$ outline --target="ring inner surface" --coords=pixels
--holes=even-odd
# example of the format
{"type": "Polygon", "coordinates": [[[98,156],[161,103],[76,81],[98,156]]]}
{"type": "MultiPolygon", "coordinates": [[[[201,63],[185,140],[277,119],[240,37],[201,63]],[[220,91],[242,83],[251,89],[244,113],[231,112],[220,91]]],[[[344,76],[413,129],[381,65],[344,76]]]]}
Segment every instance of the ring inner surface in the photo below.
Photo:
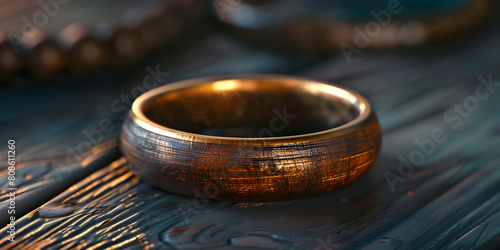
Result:
{"type": "MultiPolygon", "coordinates": [[[[339,97],[339,91],[335,87],[316,83],[292,83],[284,81],[240,79],[218,81],[174,90],[154,97],[142,106],[142,111],[147,118],[162,126],[181,131],[198,134],[215,136],[248,138],[263,137],[277,137],[298,135],[312,133],[331,129],[347,123],[358,117],[360,112],[354,104],[349,102],[347,97],[339,97]]],[[[343,89],[340,93],[345,94],[343,89]]]]}

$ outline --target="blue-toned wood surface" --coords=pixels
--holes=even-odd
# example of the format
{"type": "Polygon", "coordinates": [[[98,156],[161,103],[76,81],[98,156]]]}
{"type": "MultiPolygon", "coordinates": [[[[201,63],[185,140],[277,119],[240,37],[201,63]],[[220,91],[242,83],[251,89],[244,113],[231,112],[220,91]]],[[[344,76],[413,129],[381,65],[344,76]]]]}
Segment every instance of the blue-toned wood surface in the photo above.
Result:
{"type": "Polygon", "coordinates": [[[136,248],[154,249],[173,248],[248,248],[252,247],[314,249],[358,248],[377,249],[408,249],[435,248],[466,249],[480,247],[500,233],[500,86],[492,86],[489,92],[484,86],[480,93],[489,95],[464,117],[455,114],[442,118],[455,105],[471,99],[483,79],[500,83],[500,25],[492,24],[473,38],[458,45],[429,51],[376,54],[364,51],[348,64],[343,56],[312,56],[281,54],[250,47],[217,31],[210,32],[176,52],[160,56],[130,72],[115,76],[104,73],[94,82],[82,86],[64,82],[51,86],[33,86],[28,83],[20,87],[2,88],[0,92],[2,107],[0,134],[3,141],[0,183],[2,189],[0,217],[3,224],[8,222],[8,207],[6,151],[7,139],[14,138],[17,142],[17,214],[15,243],[7,240],[7,227],[1,231],[0,248],[24,249],[41,248],[51,249],[136,248]],[[264,203],[239,203],[197,200],[164,192],[138,180],[127,168],[127,162],[112,151],[104,151],[105,156],[81,160],[92,154],[86,146],[100,143],[118,136],[129,98],[121,95],[134,95],[148,73],[147,67],[170,73],[162,79],[161,84],[199,76],[235,73],[267,73],[290,74],[328,80],[357,90],[369,99],[380,119],[383,132],[383,148],[378,162],[368,174],[354,184],[337,191],[300,200],[264,203]],[[414,142],[431,138],[436,129],[441,129],[444,139],[424,156],[425,162],[402,174],[399,165],[420,147],[414,142]],[[70,188],[54,192],[56,184],[80,179],[70,188]],[[90,175],[84,170],[96,165],[91,162],[99,161],[103,168],[90,175]],[[103,130],[99,128],[109,118],[113,126],[103,130]],[[103,158],[116,159],[109,166],[103,158]],[[35,207],[27,209],[33,206],[33,197],[37,197],[35,207]],[[99,129],[102,137],[92,133],[99,129]],[[386,180],[391,175],[392,184],[386,180]]]}

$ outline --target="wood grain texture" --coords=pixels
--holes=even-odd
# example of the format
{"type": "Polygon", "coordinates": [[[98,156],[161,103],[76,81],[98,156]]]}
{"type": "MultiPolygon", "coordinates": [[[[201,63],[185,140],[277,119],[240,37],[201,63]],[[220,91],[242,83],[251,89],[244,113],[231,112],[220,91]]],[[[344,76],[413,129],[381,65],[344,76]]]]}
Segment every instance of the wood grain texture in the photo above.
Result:
{"type": "MultiPolygon", "coordinates": [[[[411,248],[478,248],[496,236],[500,230],[499,185],[500,174],[498,149],[500,145],[499,115],[500,93],[497,89],[454,129],[455,122],[450,123],[443,120],[444,113],[475,93],[481,76],[500,82],[500,25],[492,24],[487,30],[464,44],[439,52],[421,51],[417,53],[374,55],[362,54],[355,56],[349,65],[341,55],[327,58],[280,55],[247,47],[218,35],[210,36],[195,49],[190,49],[187,56],[174,62],[169,61],[169,82],[192,77],[226,73],[290,73],[344,84],[368,97],[379,117],[383,134],[383,146],[380,159],[368,174],[354,184],[334,192],[301,200],[267,203],[240,203],[204,201],[166,193],[136,179],[121,159],[90,176],[40,208],[18,220],[16,243],[10,243],[2,237],[0,248],[92,248],[194,248],[209,247],[214,248],[255,247],[313,249],[344,248],[392,249],[411,248]],[[434,152],[403,181],[395,183],[393,192],[384,175],[388,171],[399,175],[400,155],[408,159],[409,153],[420,148],[413,141],[430,138],[434,128],[442,128],[448,137],[445,142],[437,144],[434,152]]],[[[143,78],[142,69],[122,85],[110,83],[115,90],[104,84],[72,88],[28,90],[23,100],[21,90],[9,89],[0,92],[0,102],[8,101],[19,109],[1,114],[0,132],[3,138],[14,133],[23,149],[20,153],[21,162],[33,161],[32,167],[20,165],[20,173],[33,175],[31,186],[25,192],[41,192],[38,185],[57,180],[55,171],[43,159],[55,155],[69,144],[76,145],[79,141],[78,131],[96,126],[87,119],[98,117],[98,103],[79,95],[83,89],[96,88],[92,94],[108,107],[110,99],[119,97],[119,91],[127,91],[143,78]],[[34,99],[40,105],[29,105],[28,99],[34,99]],[[26,122],[27,115],[34,118],[33,122],[26,122]],[[34,160],[41,160],[37,166],[34,160]]],[[[5,182],[7,176],[1,175],[0,181],[5,182]]],[[[490,242],[488,246],[499,246],[490,242]]]]}

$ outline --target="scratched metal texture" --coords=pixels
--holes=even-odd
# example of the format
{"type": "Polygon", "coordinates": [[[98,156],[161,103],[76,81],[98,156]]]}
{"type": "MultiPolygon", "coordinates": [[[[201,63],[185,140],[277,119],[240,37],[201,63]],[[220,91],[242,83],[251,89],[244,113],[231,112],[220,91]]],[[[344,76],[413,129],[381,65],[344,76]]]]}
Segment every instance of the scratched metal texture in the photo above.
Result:
{"type": "MultiPolygon", "coordinates": [[[[343,249],[365,248],[370,249],[469,249],[492,244],[492,239],[500,233],[500,87],[494,87],[489,97],[478,102],[477,108],[460,121],[447,122],[442,118],[448,109],[467,100],[481,83],[478,76],[500,83],[500,26],[496,17],[494,22],[474,37],[447,48],[414,52],[371,53],[365,50],[348,64],[343,56],[312,56],[280,54],[251,47],[217,31],[208,31],[203,37],[174,53],[159,56],[133,71],[117,76],[104,73],[94,82],[83,85],[76,85],[67,81],[51,86],[33,86],[28,81],[21,87],[3,88],[0,92],[1,111],[0,122],[0,136],[6,145],[7,138],[17,139],[17,168],[16,177],[18,209],[15,242],[7,241],[7,227],[1,229],[0,249],[123,249],[208,248],[343,249]],[[367,97],[379,117],[383,133],[383,147],[379,160],[370,172],[356,183],[337,191],[304,199],[264,203],[241,203],[209,201],[171,194],[152,187],[136,178],[127,168],[128,163],[117,155],[108,156],[115,161],[109,164],[100,163],[103,168],[89,175],[83,169],[93,164],[83,164],[80,160],[93,153],[85,149],[76,157],[71,151],[90,141],[81,131],[97,129],[103,119],[110,118],[115,128],[95,138],[95,145],[118,136],[124,112],[112,104],[141,84],[148,65],[170,73],[161,84],[199,76],[236,73],[267,73],[290,74],[327,80],[355,89],[367,97]],[[446,137],[412,173],[398,171],[401,160],[419,148],[414,141],[429,139],[436,128],[442,129],[446,137]],[[50,188],[68,180],[77,180],[72,187],[56,192],[50,188]],[[392,190],[386,179],[389,172],[400,177],[392,190]],[[36,207],[23,212],[22,207],[32,207],[31,197],[38,197],[36,207]]],[[[7,223],[7,196],[6,149],[2,146],[0,220],[7,223]]],[[[120,107],[129,105],[118,101],[120,107]]]]}

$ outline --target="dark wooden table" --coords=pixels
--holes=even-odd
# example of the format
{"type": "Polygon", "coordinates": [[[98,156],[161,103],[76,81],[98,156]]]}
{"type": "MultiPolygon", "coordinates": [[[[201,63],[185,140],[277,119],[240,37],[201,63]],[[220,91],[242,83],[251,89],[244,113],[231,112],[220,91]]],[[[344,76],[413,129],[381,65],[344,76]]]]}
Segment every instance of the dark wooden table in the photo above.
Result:
{"type": "Polygon", "coordinates": [[[350,65],[342,55],[298,55],[279,53],[252,47],[212,27],[199,31],[198,37],[167,53],[159,55],[131,71],[115,75],[103,71],[92,83],[76,84],[64,78],[54,85],[46,86],[25,85],[0,89],[1,114],[0,119],[0,133],[2,140],[0,182],[0,221],[4,227],[15,215],[15,242],[9,241],[9,226],[2,228],[1,249],[123,249],[206,248],[221,249],[266,247],[280,249],[334,249],[338,248],[397,249],[435,248],[466,249],[498,245],[500,226],[500,25],[494,16],[485,29],[465,40],[431,49],[423,49],[416,51],[364,52],[353,57],[350,65]],[[122,121],[135,96],[152,85],[142,81],[153,70],[169,73],[158,75],[159,85],[200,76],[240,73],[261,73],[288,74],[321,79],[347,86],[360,92],[369,99],[379,117],[383,131],[383,147],[379,160],[370,172],[356,183],[337,191],[300,200],[263,203],[242,203],[211,201],[175,195],[156,189],[141,181],[131,173],[116,147],[122,121]],[[7,162],[7,139],[16,139],[15,214],[8,214],[10,202],[7,162]]]}

